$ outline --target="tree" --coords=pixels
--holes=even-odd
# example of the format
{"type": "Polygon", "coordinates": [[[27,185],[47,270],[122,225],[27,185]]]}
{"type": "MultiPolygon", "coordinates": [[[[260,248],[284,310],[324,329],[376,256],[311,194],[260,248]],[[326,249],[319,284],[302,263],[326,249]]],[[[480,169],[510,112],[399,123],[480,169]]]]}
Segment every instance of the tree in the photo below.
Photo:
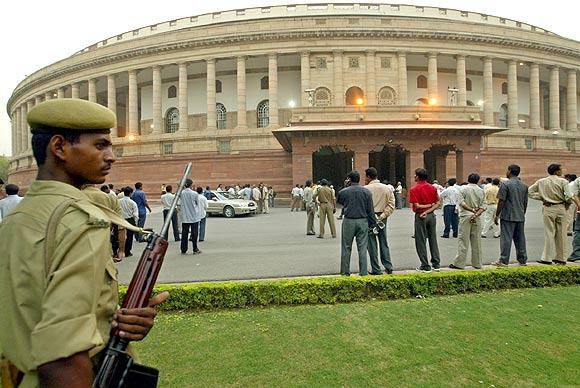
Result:
{"type": "Polygon", "coordinates": [[[4,155],[0,155],[0,178],[6,182],[8,179],[9,159],[10,158],[4,155]]]}

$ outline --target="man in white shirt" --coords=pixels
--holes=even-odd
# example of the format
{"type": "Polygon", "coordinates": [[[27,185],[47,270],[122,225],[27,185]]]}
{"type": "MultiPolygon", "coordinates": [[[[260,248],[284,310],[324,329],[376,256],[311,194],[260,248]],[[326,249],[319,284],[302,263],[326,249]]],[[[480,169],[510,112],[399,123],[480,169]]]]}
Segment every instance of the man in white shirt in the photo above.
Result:
{"type": "Polygon", "coordinates": [[[300,209],[300,203],[302,199],[301,195],[300,194],[300,189],[299,184],[295,184],[297,185],[292,189],[291,194],[292,198],[291,209],[291,213],[295,208],[298,212],[300,209]]]}
{"type": "Polygon", "coordinates": [[[228,191],[229,194],[234,195],[236,194],[236,190],[235,188],[230,186],[227,191],[228,191]]]}
{"type": "Polygon", "coordinates": [[[191,229],[191,239],[193,250],[193,254],[198,254],[202,252],[197,247],[199,228],[199,224],[201,220],[201,215],[199,201],[200,195],[195,191],[191,189],[193,182],[189,177],[185,182],[185,187],[181,194],[182,233],[181,240],[181,253],[185,255],[187,251],[189,232],[191,229]]]}
{"type": "Polygon", "coordinates": [[[437,189],[438,196],[439,194],[440,196],[444,189],[444,187],[439,184],[438,180],[434,180],[433,182],[433,186],[437,189]]]}
{"type": "Polygon", "coordinates": [[[251,191],[252,189],[252,194],[251,199],[252,199],[258,204],[257,213],[262,213],[263,209],[263,204],[262,199],[261,192],[260,188],[256,187],[256,185],[253,185],[251,191]]]}
{"type": "Polygon", "coordinates": [[[403,205],[402,200],[402,192],[403,188],[401,182],[397,182],[397,186],[396,186],[394,194],[395,194],[396,206],[397,209],[401,209],[403,205]]]}
{"type": "Polygon", "coordinates": [[[20,202],[23,198],[18,196],[19,188],[16,184],[8,184],[4,187],[7,197],[1,200],[0,201],[0,221],[6,217],[20,202]]]}
{"type": "MultiPolygon", "coordinates": [[[[162,195],[160,199],[163,209],[163,218],[165,222],[175,196],[172,192],[172,185],[168,185],[164,187],[166,193],[162,195]]],[[[177,212],[175,211],[172,216],[171,221],[172,228],[175,241],[180,241],[179,231],[177,217],[177,212]]],[[[168,238],[168,230],[163,237],[167,240],[168,238]]]]}
{"type": "Polygon", "coordinates": [[[269,195],[269,191],[267,186],[261,183],[260,185],[261,191],[261,197],[263,204],[263,213],[268,214],[269,212],[269,204],[270,200],[269,195]]]}
{"type": "MultiPolygon", "coordinates": [[[[200,216],[201,218],[199,224],[199,228],[198,241],[201,242],[205,240],[205,235],[207,216],[208,203],[208,199],[203,195],[198,195],[199,208],[200,212],[200,216]]],[[[196,191],[198,194],[202,194],[203,191],[201,187],[197,187],[196,191]]],[[[193,233],[192,236],[193,239],[193,233]]]]}
{"type": "Polygon", "coordinates": [[[442,238],[449,238],[449,234],[452,229],[453,232],[453,237],[457,239],[458,233],[459,217],[456,207],[459,203],[460,198],[459,187],[455,178],[450,178],[447,183],[447,187],[440,193],[440,199],[442,203],[445,228],[443,233],[442,238]]]}
{"type": "MultiPolygon", "coordinates": [[[[121,208],[122,216],[124,219],[132,225],[136,225],[139,218],[139,213],[137,205],[134,201],[130,198],[133,191],[134,190],[128,186],[123,188],[123,196],[119,200],[119,204],[121,208]]],[[[131,251],[133,242],[133,237],[134,233],[132,230],[126,229],[126,238],[124,250],[125,256],[127,258],[133,255],[131,251]]]]}

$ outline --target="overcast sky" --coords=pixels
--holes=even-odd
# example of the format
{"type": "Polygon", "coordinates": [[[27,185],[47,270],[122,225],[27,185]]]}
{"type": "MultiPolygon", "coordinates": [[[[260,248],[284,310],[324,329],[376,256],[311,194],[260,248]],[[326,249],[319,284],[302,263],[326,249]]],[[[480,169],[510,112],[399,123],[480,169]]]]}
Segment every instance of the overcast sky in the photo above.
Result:
{"type": "MultiPolygon", "coordinates": [[[[6,111],[7,102],[17,84],[34,71],[73,54],[81,49],[106,38],[140,27],[165,21],[216,11],[261,6],[298,3],[322,3],[323,1],[233,0],[222,0],[216,3],[197,0],[169,0],[163,1],[141,0],[101,0],[97,1],[59,0],[46,0],[18,1],[5,1],[1,6],[0,25],[1,47],[4,59],[0,71],[0,154],[11,155],[10,121],[6,111]]],[[[419,1],[405,0],[401,4],[414,4],[474,11],[513,19],[541,27],[563,36],[580,41],[580,29],[578,17],[580,5],[573,6],[574,1],[553,0],[548,2],[492,0],[481,1],[459,0],[419,1]]],[[[364,3],[386,3],[382,1],[368,0],[364,3]]]]}

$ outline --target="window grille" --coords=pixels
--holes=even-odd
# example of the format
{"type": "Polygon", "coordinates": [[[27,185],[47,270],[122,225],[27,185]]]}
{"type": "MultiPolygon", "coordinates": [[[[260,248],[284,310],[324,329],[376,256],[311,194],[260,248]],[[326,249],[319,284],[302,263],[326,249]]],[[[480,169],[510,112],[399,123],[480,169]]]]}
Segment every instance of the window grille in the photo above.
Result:
{"type": "Polygon", "coordinates": [[[165,124],[165,132],[168,133],[173,133],[177,131],[179,126],[179,110],[176,108],[171,108],[167,111],[166,115],[165,124]]]}
{"type": "Polygon", "coordinates": [[[226,129],[226,110],[225,106],[221,103],[217,103],[216,106],[216,123],[217,129],[226,129]]]}
{"type": "Polygon", "coordinates": [[[269,101],[267,100],[263,100],[258,104],[257,109],[257,127],[260,128],[264,128],[268,126],[269,124],[269,101]]]}

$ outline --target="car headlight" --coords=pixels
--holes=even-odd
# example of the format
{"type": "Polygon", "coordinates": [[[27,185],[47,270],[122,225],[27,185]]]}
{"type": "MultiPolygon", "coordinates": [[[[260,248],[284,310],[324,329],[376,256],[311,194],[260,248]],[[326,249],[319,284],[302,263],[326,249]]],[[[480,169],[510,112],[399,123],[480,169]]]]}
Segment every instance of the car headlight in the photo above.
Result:
{"type": "Polygon", "coordinates": [[[253,202],[249,202],[248,205],[249,207],[253,207],[257,205],[253,202]]]}

